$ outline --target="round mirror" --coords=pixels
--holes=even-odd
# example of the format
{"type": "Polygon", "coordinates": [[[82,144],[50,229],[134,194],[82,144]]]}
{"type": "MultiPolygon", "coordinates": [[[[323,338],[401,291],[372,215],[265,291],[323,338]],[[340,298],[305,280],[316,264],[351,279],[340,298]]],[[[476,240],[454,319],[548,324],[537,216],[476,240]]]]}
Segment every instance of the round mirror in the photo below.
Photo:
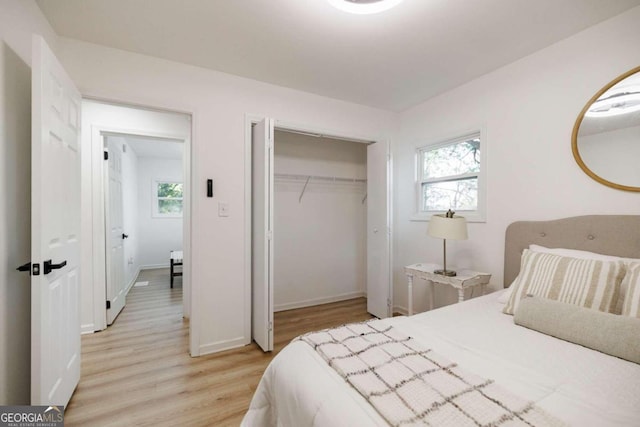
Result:
{"type": "Polygon", "coordinates": [[[583,109],[577,119],[572,134],[572,150],[577,163],[588,176],[605,185],[623,190],[640,192],[640,66],[615,79],[595,94],[583,109]]]}

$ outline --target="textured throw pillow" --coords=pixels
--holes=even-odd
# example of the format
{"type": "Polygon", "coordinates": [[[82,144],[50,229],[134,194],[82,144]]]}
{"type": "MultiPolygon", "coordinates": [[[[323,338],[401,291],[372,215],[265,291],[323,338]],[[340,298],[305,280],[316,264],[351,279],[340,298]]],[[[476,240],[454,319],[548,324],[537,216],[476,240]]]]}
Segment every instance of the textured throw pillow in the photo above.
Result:
{"type": "Polygon", "coordinates": [[[626,288],[626,293],[624,303],[622,310],[622,315],[636,317],[640,318],[640,262],[629,264],[624,280],[624,285],[626,288]]]}
{"type": "Polygon", "coordinates": [[[534,252],[527,249],[522,254],[520,273],[512,286],[513,290],[510,299],[502,311],[507,314],[513,314],[517,308],[520,300],[528,294],[610,313],[614,308],[618,297],[621,282],[625,273],[625,264],[621,261],[605,261],[589,259],[580,259],[545,253],[534,252]]]}
{"type": "Polygon", "coordinates": [[[617,357],[640,364],[640,342],[637,338],[640,334],[640,319],[600,312],[573,305],[536,297],[525,297],[521,302],[514,316],[514,323],[531,329],[617,357]]]}
{"type": "MultiPolygon", "coordinates": [[[[640,259],[626,258],[608,255],[588,251],[560,248],[549,248],[542,246],[531,244],[528,249],[537,252],[550,253],[574,258],[602,260],[607,261],[615,261],[622,260],[627,266],[631,263],[636,262],[640,262],[640,259]]],[[[620,288],[618,300],[614,309],[612,312],[616,314],[622,314],[623,301],[624,303],[627,288],[625,279],[623,281],[620,288]]]]}

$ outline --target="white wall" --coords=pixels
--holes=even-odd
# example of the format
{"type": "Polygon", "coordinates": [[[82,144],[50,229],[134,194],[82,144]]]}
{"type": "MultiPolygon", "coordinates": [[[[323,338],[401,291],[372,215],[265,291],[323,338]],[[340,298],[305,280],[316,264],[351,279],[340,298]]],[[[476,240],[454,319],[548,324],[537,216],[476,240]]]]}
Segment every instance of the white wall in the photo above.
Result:
{"type": "Polygon", "coordinates": [[[122,187],[123,209],[123,230],[129,237],[124,240],[123,246],[124,277],[126,285],[130,287],[138,274],[140,265],[139,252],[140,240],[138,222],[138,158],[134,150],[128,145],[124,136],[108,136],[108,141],[115,143],[122,153],[122,187]],[[121,150],[124,145],[126,147],[126,151],[121,150]]]}
{"type": "MultiPolygon", "coordinates": [[[[366,283],[366,204],[361,203],[366,191],[366,183],[321,183],[317,181],[310,181],[300,202],[299,198],[305,184],[305,180],[275,179],[274,235],[275,240],[274,281],[274,305],[276,311],[313,305],[357,297],[364,295],[366,283]]],[[[366,179],[366,143],[347,142],[276,131],[275,140],[275,174],[306,175],[366,179]]]]}
{"type": "Polygon", "coordinates": [[[580,156],[588,168],[598,176],[612,182],[623,185],[640,187],[640,126],[634,126],[611,131],[587,135],[578,136],[578,145],[580,156]]]}
{"type": "Polygon", "coordinates": [[[31,241],[30,227],[31,121],[31,55],[32,33],[41,34],[55,52],[57,44],[57,37],[33,1],[18,1],[0,0],[0,193],[4,196],[0,202],[0,405],[19,404],[30,404],[30,285],[29,274],[15,271],[19,265],[30,261],[31,241]]]}
{"type": "MultiPolygon", "coordinates": [[[[505,228],[512,222],[518,220],[541,220],[588,214],[640,214],[640,193],[623,192],[602,186],[584,174],[573,159],[570,146],[572,128],[579,113],[589,99],[612,79],[640,63],[640,24],[640,6],[471,82],[441,95],[401,114],[401,135],[394,147],[395,165],[395,264],[394,268],[395,304],[401,308],[406,307],[406,279],[402,273],[402,266],[422,261],[442,261],[442,241],[425,236],[427,222],[413,222],[409,220],[414,208],[414,153],[417,146],[479,126],[486,127],[486,139],[483,143],[483,156],[487,156],[487,222],[469,224],[469,240],[452,242],[448,246],[449,260],[454,264],[493,273],[491,284],[494,289],[502,287],[505,228]]],[[[418,283],[413,286],[416,310],[424,310],[429,306],[425,284],[418,283]]],[[[436,306],[455,302],[455,292],[450,289],[437,289],[436,306]]]]}
{"type": "Polygon", "coordinates": [[[333,133],[374,140],[388,138],[398,117],[392,113],[233,76],[209,70],[68,39],[61,38],[61,60],[83,94],[102,98],[193,112],[193,158],[194,195],[193,199],[192,282],[199,286],[194,291],[193,315],[197,315],[197,322],[190,322],[194,353],[205,353],[248,343],[250,339],[250,315],[248,237],[245,233],[245,222],[250,214],[249,206],[245,204],[245,114],[266,115],[289,122],[329,130],[333,133]],[[206,198],[206,181],[209,177],[215,180],[215,198],[206,198]],[[228,202],[230,217],[218,217],[218,201],[228,202]]]}
{"type": "Polygon", "coordinates": [[[153,192],[155,180],[183,182],[183,174],[182,159],[174,159],[151,157],[139,157],[138,180],[137,218],[139,238],[139,261],[141,268],[169,267],[169,252],[173,250],[183,250],[183,218],[153,217],[153,192]]]}
{"type": "MultiPolygon", "coordinates": [[[[194,137],[193,264],[193,282],[199,284],[195,294],[199,318],[192,325],[194,345],[203,353],[247,343],[250,319],[247,301],[247,241],[244,224],[249,210],[244,201],[246,112],[329,130],[335,133],[374,139],[392,138],[399,129],[396,114],[181,64],[67,39],[58,39],[33,1],[2,0],[0,17],[2,100],[0,107],[2,148],[0,160],[8,166],[0,181],[7,191],[7,200],[23,198],[8,171],[19,173],[18,181],[26,185],[28,162],[27,144],[30,138],[28,80],[31,32],[43,33],[84,95],[195,113],[194,137]],[[216,199],[207,199],[204,195],[206,178],[216,179],[216,199]],[[222,199],[230,204],[230,217],[217,217],[217,202],[222,199]]],[[[603,187],[583,174],[572,159],[569,142],[574,119],[590,97],[612,78],[640,63],[637,41],[640,37],[640,8],[636,8],[537,53],[415,107],[401,115],[402,135],[394,139],[395,201],[395,301],[401,305],[406,299],[406,282],[400,266],[441,256],[441,243],[424,237],[425,223],[408,221],[413,209],[413,147],[479,125],[487,126],[486,154],[488,158],[488,222],[470,225],[470,240],[450,245],[451,259],[462,266],[480,268],[494,273],[493,287],[501,286],[504,230],[511,221],[522,219],[543,219],[590,213],[639,213],[640,196],[603,187]]],[[[8,253],[26,239],[28,227],[21,221],[28,216],[28,207],[23,201],[15,212],[4,202],[0,211],[3,240],[2,259],[9,260],[0,273],[3,305],[2,340],[0,359],[2,394],[0,398],[24,402],[28,392],[24,385],[28,369],[27,319],[28,295],[24,290],[11,294],[25,280],[11,271],[29,249],[8,253]]],[[[416,308],[425,308],[428,302],[424,290],[416,289],[416,308]]],[[[450,292],[438,292],[439,304],[456,299],[450,292]]],[[[82,273],[84,301],[87,281],[93,278],[82,273]]],[[[83,194],[87,196],[87,174],[83,170],[83,194]]],[[[83,220],[83,238],[92,227],[83,220]]],[[[84,197],[83,212],[92,205],[84,197]]]]}
{"type": "MultiPolygon", "coordinates": [[[[82,157],[82,250],[81,327],[83,332],[90,332],[106,328],[105,303],[106,299],[104,261],[104,237],[101,231],[104,226],[104,202],[101,191],[102,187],[103,149],[99,131],[104,130],[124,134],[165,137],[190,141],[191,119],[188,115],[161,111],[121,106],[85,99],[82,104],[82,142],[83,146],[82,157]]],[[[135,272],[140,264],[134,259],[134,266],[126,268],[135,272]]],[[[134,174],[133,169],[128,168],[122,172],[129,176],[134,174]]],[[[133,197],[133,193],[126,195],[126,201],[133,197]]],[[[185,305],[185,310],[188,314],[189,307],[185,305]]],[[[135,221],[128,217],[126,221],[135,221]]],[[[125,247],[131,247],[126,241],[125,247]]]]}

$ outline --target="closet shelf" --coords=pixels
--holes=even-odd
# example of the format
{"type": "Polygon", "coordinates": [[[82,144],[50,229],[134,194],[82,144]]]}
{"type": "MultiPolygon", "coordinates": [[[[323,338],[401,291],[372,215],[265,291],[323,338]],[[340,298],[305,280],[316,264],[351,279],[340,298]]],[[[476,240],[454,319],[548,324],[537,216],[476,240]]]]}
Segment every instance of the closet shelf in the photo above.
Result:
{"type": "Polygon", "coordinates": [[[351,178],[331,176],[304,175],[294,174],[274,174],[274,178],[280,180],[296,181],[309,182],[315,182],[328,183],[332,182],[339,183],[365,183],[368,181],[365,179],[351,178]]]}
{"type": "MultiPolygon", "coordinates": [[[[275,180],[293,182],[304,182],[302,190],[299,196],[298,202],[300,203],[310,182],[326,184],[363,184],[367,182],[367,179],[350,178],[330,176],[302,175],[296,174],[274,174],[275,180]]],[[[364,203],[366,199],[366,193],[361,203],[364,203]]]]}

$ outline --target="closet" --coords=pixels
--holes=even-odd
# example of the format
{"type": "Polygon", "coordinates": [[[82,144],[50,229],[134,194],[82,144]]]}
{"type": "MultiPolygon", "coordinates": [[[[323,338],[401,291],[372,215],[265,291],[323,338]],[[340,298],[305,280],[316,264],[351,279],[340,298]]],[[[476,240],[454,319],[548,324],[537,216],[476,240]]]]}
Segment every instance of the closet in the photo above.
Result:
{"type": "Polygon", "coordinates": [[[325,303],[363,296],[367,297],[367,311],[380,318],[391,316],[392,302],[391,259],[391,163],[387,142],[329,136],[290,127],[276,127],[275,119],[265,118],[251,124],[247,145],[251,167],[250,192],[251,215],[247,230],[251,240],[251,256],[250,287],[247,291],[252,339],[265,351],[273,350],[273,312],[325,303]]]}
{"type": "Polygon", "coordinates": [[[367,144],[330,138],[305,135],[276,129],[274,141],[274,281],[274,312],[365,296],[366,278],[366,182],[367,144]]]}

